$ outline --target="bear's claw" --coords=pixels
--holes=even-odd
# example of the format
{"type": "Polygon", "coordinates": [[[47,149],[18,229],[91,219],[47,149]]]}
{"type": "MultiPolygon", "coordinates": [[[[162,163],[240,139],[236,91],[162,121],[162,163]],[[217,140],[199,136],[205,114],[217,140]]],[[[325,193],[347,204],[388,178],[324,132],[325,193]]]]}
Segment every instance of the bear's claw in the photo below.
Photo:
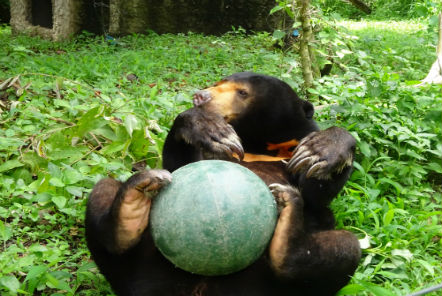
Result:
{"type": "Polygon", "coordinates": [[[136,189],[136,190],[145,194],[151,191],[156,191],[168,184],[172,181],[172,176],[170,172],[166,170],[156,169],[144,171],[134,175],[126,181],[126,185],[129,189],[131,187],[136,189]]]}
{"type": "Polygon", "coordinates": [[[279,214],[282,210],[284,208],[290,203],[292,203],[298,201],[302,202],[301,195],[298,189],[292,186],[288,185],[283,185],[278,183],[274,183],[269,185],[269,188],[274,197],[277,204],[279,214]]]}
{"type": "Polygon", "coordinates": [[[292,174],[301,173],[305,173],[307,178],[330,179],[332,173],[340,173],[343,169],[352,165],[355,143],[355,139],[346,131],[337,127],[333,127],[326,130],[311,133],[300,142],[291,159],[287,164],[287,168],[292,174]]]}

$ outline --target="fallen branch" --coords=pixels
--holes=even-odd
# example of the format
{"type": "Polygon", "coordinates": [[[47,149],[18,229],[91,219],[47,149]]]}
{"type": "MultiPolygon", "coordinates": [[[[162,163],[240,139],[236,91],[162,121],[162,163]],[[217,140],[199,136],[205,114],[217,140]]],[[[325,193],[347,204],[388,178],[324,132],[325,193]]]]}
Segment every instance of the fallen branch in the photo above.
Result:
{"type": "Polygon", "coordinates": [[[77,125],[73,123],[60,118],[52,117],[48,117],[48,119],[58,122],[63,123],[70,126],[74,126],[77,125]]]}

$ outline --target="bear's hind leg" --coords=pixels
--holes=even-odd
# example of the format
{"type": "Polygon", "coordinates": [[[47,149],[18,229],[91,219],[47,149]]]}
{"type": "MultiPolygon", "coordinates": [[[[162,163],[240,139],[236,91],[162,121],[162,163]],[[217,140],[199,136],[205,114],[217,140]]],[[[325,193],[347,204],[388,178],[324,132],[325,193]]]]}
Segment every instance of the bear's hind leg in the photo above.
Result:
{"type": "Polygon", "coordinates": [[[86,216],[86,232],[87,240],[92,252],[94,248],[99,247],[105,248],[109,253],[122,253],[137,243],[147,226],[151,202],[151,198],[155,195],[158,190],[171,181],[171,176],[169,172],[164,170],[150,170],[138,173],[129,178],[126,182],[122,183],[109,178],[102,180],[95,185],[88,202],[86,216]]]}
{"type": "Polygon", "coordinates": [[[107,178],[99,181],[94,187],[88,199],[85,221],[85,226],[86,238],[90,251],[94,254],[96,250],[105,249],[107,250],[111,243],[113,238],[112,223],[110,223],[110,211],[115,200],[118,191],[122,184],[122,183],[111,178],[107,178]]]}

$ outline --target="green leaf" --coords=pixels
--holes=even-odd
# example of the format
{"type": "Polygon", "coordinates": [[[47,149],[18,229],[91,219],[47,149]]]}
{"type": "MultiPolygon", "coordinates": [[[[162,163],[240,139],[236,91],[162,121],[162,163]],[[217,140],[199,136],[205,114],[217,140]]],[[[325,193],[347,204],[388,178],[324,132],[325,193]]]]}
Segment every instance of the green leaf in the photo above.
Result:
{"type": "Polygon", "coordinates": [[[342,49],[338,51],[337,50],[336,54],[339,58],[343,58],[344,56],[348,54],[352,54],[353,52],[349,50],[345,49],[342,49]]]}
{"type": "Polygon", "coordinates": [[[122,151],[126,147],[126,143],[117,142],[113,142],[113,143],[105,147],[101,150],[101,152],[103,155],[107,155],[122,151]]]}
{"type": "Polygon", "coordinates": [[[369,157],[371,156],[370,145],[368,143],[364,142],[360,142],[358,146],[359,146],[361,152],[364,156],[369,157]]]}
{"type": "Polygon", "coordinates": [[[293,23],[292,28],[298,28],[302,26],[302,23],[298,21],[297,21],[293,23]]]}
{"type": "Polygon", "coordinates": [[[71,168],[67,168],[63,173],[63,183],[68,184],[68,185],[75,184],[84,179],[84,177],[81,173],[76,170],[71,168]]]}
{"type": "Polygon", "coordinates": [[[35,266],[31,267],[25,279],[25,281],[26,281],[39,278],[40,277],[48,270],[48,267],[46,266],[38,265],[40,266],[35,266]]]}
{"type": "Polygon", "coordinates": [[[33,266],[29,271],[25,279],[25,282],[28,282],[28,286],[27,291],[33,293],[36,287],[37,286],[48,269],[48,267],[46,266],[39,265],[37,266],[33,266]]]}
{"type": "Polygon", "coordinates": [[[430,26],[434,26],[434,27],[438,25],[439,21],[439,19],[437,15],[435,15],[431,16],[428,20],[429,27],[430,26]]]}
{"type": "Polygon", "coordinates": [[[23,166],[25,164],[21,163],[18,159],[11,159],[13,160],[9,160],[0,165],[0,173],[11,170],[12,169],[23,166]]]}
{"type": "Polygon", "coordinates": [[[364,290],[364,287],[358,284],[349,284],[342,288],[336,295],[336,296],[351,295],[356,295],[360,292],[364,290]]]}
{"type": "MultiPolygon", "coordinates": [[[[131,143],[129,148],[132,154],[136,157],[140,158],[145,157],[148,151],[148,149],[151,144],[147,138],[146,140],[145,133],[145,132],[141,130],[137,130],[133,132],[131,143]]],[[[146,132],[149,133],[148,129],[146,132]]]]}
{"type": "Polygon", "coordinates": [[[59,282],[54,276],[49,273],[47,273],[46,276],[47,281],[47,285],[50,287],[55,288],[58,286],[59,282]]]}
{"type": "Polygon", "coordinates": [[[111,127],[110,125],[106,125],[94,130],[94,134],[102,136],[112,141],[116,141],[118,140],[117,136],[115,132],[111,127]]]}
{"type": "Polygon", "coordinates": [[[57,187],[64,187],[65,185],[62,181],[62,180],[56,177],[52,177],[49,182],[50,185],[57,187]]]}
{"type": "Polygon", "coordinates": [[[365,174],[365,170],[364,169],[358,162],[354,161],[353,164],[354,167],[363,174],[365,174]]]}
{"type": "Polygon", "coordinates": [[[377,273],[386,277],[387,278],[394,279],[398,279],[405,280],[409,278],[405,272],[398,272],[384,271],[380,271],[377,273]]]}
{"type": "Polygon", "coordinates": [[[71,289],[68,283],[64,280],[59,280],[57,286],[56,284],[56,288],[60,290],[71,291],[71,289]]]}
{"type": "Polygon", "coordinates": [[[58,282],[56,286],[57,289],[69,291],[72,290],[66,281],[72,278],[72,274],[69,272],[61,270],[57,270],[59,271],[54,271],[50,273],[53,276],[58,280],[58,282]]]}
{"type": "Polygon", "coordinates": [[[440,174],[442,174],[442,165],[440,163],[432,162],[427,165],[427,167],[428,169],[440,174]]]}
{"type": "Polygon", "coordinates": [[[137,118],[133,115],[131,114],[129,114],[125,117],[124,124],[129,135],[132,137],[133,130],[136,129],[138,123],[137,118]]]}
{"type": "Polygon", "coordinates": [[[283,8],[284,10],[284,7],[279,5],[274,7],[270,10],[269,14],[271,15],[278,11],[282,10],[283,8]]]}
{"type": "Polygon", "coordinates": [[[404,258],[408,261],[409,261],[413,258],[413,254],[407,249],[395,249],[390,253],[394,256],[398,256],[404,258]]]}
{"type": "Polygon", "coordinates": [[[85,150],[84,147],[65,147],[61,148],[57,148],[53,150],[47,152],[47,155],[48,159],[52,160],[69,159],[77,159],[82,157],[85,150]]]}
{"type": "Polygon", "coordinates": [[[394,217],[395,210],[394,209],[390,209],[384,216],[384,226],[386,226],[390,224],[394,217]]]}
{"type": "Polygon", "coordinates": [[[284,34],[286,33],[280,30],[274,30],[273,34],[272,36],[273,40],[280,40],[284,38],[286,34],[284,34]]]}
{"type": "Polygon", "coordinates": [[[395,294],[388,290],[384,288],[374,284],[362,281],[358,281],[359,284],[364,287],[364,289],[371,293],[375,296],[396,296],[395,294]]]}
{"type": "Polygon", "coordinates": [[[387,183],[393,186],[396,190],[398,194],[402,192],[403,191],[403,187],[397,182],[393,180],[386,178],[382,178],[377,181],[380,183],[387,183]]]}
{"type": "Polygon", "coordinates": [[[419,154],[412,150],[407,150],[405,153],[405,154],[410,156],[418,160],[425,160],[426,158],[420,154],[419,154]]]}
{"type": "Polygon", "coordinates": [[[39,154],[32,152],[22,153],[22,159],[23,163],[31,167],[32,171],[34,172],[38,171],[41,167],[45,167],[47,164],[47,160],[37,155],[39,154]]]}
{"type": "Polygon", "coordinates": [[[65,188],[67,192],[74,196],[79,197],[81,197],[83,194],[83,187],[71,186],[66,186],[65,188]]]}
{"type": "Polygon", "coordinates": [[[102,116],[104,112],[104,108],[103,106],[99,106],[91,109],[82,116],[77,123],[77,136],[82,137],[87,133],[93,130],[101,127],[105,125],[107,122],[102,116]]]}
{"type": "Polygon", "coordinates": [[[155,86],[151,88],[150,94],[149,96],[151,100],[156,99],[156,97],[159,91],[159,89],[158,85],[155,85],[155,86]]]}
{"type": "Polygon", "coordinates": [[[0,237],[3,241],[7,241],[12,235],[11,228],[7,226],[0,220],[0,237]]]}
{"type": "Polygon", "coordinates": [[[125,127],[121,125],[119,125],[116,127],[115,136],[116,134],[116,139],[111,140],[114,142],[126,142],[130,137],[125,127]]]}
{"type": "Polygon", "coordinates": [[[47,168],[49,172],[51,177],[56,177],[61,179],[62,178],[62,174],[61,170],[59,166],[51,162],[49,162],[47,168]]]}
{"type": "Polygon", "coordinates": [[[32,176],[28,169],[22,168],[15,170],[12,176],[17,180],[21,179],[27,184],[28,184],[32,182],[32,176]]]}
{"type": "Polygon", "coordinates": [[[0,278],[0,285],[5,287],[10,291],[15,294],[20,287],[20,283],[15,276],[4,276],[0,278]]]}
{"type": "Polygon", "coordinates": [[[417,80],[408,80],[410,81],[405,81],[405,84],[408,85],[416,85],[421,83],[421,81],[417,80]]]}
{"type": "Polygon", "coordinates": [[[81,267],[78,268],[77,272],[82,272],[87,271],[94,268],[97,268],[96,264],[93,262],[86,262],[88,263],[84,263],[81,267]]]}
{"type": "Polygon", "coordinates": [[[51,199],[54,204],[60,209],[64,208],[66,204],[67,200],[64,196],[53,196],[51,199]]]}
{"type": "Polygon", "coordinates": [[[420,264],[428,271],[431,276],[434,276],[435,272],[434,273],[434,268],[431,264],[424,260],[418,259],[415,260],[420,264]]]}
{"type": "Polygon", "coordinates": [[[3,221],[0,220],[0,236],[1,236],[3,240],[7,240],[5,239],[6,235],[6,229],[4,224],[3,221]]]}

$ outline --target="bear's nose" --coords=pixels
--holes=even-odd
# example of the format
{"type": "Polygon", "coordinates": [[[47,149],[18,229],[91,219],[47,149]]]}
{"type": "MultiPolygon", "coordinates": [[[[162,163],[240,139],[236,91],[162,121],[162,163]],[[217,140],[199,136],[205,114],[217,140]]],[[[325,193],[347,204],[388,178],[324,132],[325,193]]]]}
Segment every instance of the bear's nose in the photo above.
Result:
{"type": "Polygon", "coordinates": [[[205,90],[200,90],[195,93],[193,97],[193,103],[195,107],[199,106],[211,100],[211,93],[205,90]]]}

